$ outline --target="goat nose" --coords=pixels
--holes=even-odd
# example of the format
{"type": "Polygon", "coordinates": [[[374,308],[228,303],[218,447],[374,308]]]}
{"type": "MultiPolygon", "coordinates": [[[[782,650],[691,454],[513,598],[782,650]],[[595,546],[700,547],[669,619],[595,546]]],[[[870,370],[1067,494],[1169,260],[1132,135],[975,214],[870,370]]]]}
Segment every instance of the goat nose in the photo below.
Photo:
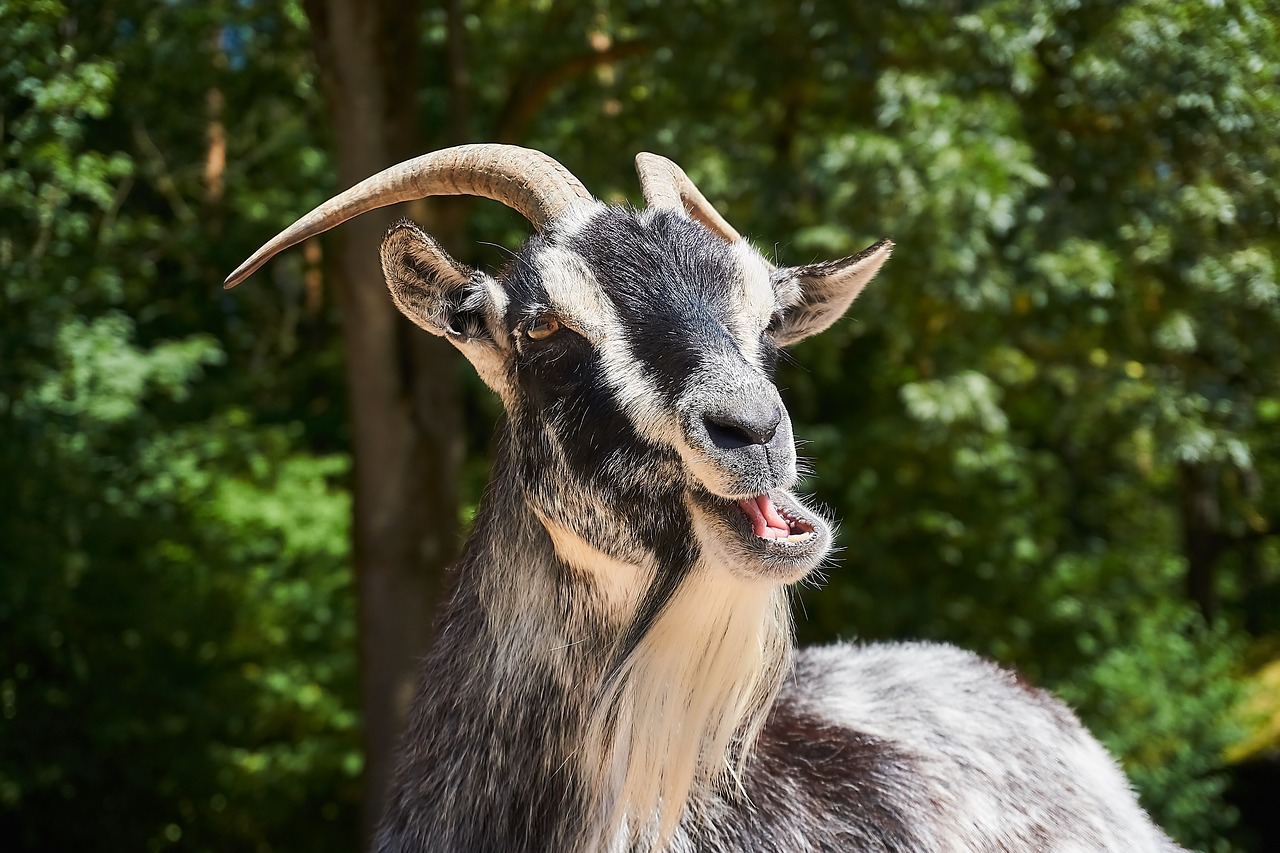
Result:
{"type": "Polygon", "coordinates": [[[759,401],[753,405],[745,404],[732,410],[709,411],[703,414],[703,425],[713,445],[722,450],[734,450],[753,445],[766,445],[774,436],[783,416],[780,406],[774,401],[759,401]]]}

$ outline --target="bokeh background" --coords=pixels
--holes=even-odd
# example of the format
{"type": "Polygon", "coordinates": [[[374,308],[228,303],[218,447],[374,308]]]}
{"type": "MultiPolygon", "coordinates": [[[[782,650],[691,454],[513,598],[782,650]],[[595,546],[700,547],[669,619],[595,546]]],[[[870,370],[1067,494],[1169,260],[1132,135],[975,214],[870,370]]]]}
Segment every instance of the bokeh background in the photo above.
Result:
{"type": "Polygon", "coordinates": [[[0,840],[5,850],[353,851],[375,818],[407,686],[428,636],[438,582],[482,490],[496,404],[449,350],[394,315],[376,268],[376,245],[390,215],[415,215],[467,262],[499,266],[528,226],[493,202],[435,201],[365,219],[283,255],[237,291],[222,292],[220,280],[261,242],[333,192],[407,156],[465,141],[512,141],[552,153],[605,200],[638,203],[631,156],[648,149],[679,161],[728,219],[782,264],[841,256],[890,235],[899,248],[847,322],[794,349],[780,382],[817,473],[806,485],[842,519],[840,561],[797,597],[802,640],[924,638],[952,641],[1004,661],[1065,698],[1122,760],[1148,808],[1181,842],[1210,851],[1280,849],[1280,226],[1280,12],[1274,0],[755,0],[748,2],[408,0],[0,0],[0,840]]]}

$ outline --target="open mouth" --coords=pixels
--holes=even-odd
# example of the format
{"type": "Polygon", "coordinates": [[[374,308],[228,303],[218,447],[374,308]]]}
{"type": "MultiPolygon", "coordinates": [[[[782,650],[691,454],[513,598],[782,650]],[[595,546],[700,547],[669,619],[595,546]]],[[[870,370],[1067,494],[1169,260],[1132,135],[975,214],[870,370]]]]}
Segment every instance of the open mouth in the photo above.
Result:
{"type": "Polygon", "coordinates": [[[831,536],[829,525],[824,519],[803,505],[796,497],[786,490],[778,490],[736,500],[719,499],[722,516],[751,553],[773,565],[811,565],[828,551],[831,536]]]}
{"type": "Polygon", "coordinates": [[[758,539],[795,544],[801,544],[814,537],[816,529],[814,523],[802,516],[798,507],[775,503],[769,494],[761,494],[756,496],[739,500],[737,504],[751,526],[754,536],[758,539]]]}
{"type": "Polygon", "coordinates": [[[740,573],[781,583],[790,583],[799,580],[820,563],[829,552],[832,536],[830,523],[818,513],[808,508],[788,490],[779,489],[745,498],[727,498],[703,491],[689,493],[689,497],[702,508],[699,514],[714,526],[704,534],[704,540],[713,547],[710,553],[740,573]]]}

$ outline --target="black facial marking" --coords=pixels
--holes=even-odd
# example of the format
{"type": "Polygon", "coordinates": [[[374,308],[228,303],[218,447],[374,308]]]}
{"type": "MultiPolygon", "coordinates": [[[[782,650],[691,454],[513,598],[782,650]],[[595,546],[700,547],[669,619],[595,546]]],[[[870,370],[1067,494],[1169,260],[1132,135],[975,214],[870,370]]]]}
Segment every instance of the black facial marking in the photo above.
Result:
{"type": "MultiPolygon", "coordinates": [[[[524,416],[538,424],[525,423],[523,434],[532,436],[544,426],[558,436],[572,469],[569,473],[588,483],[599,475],[611,452],[619,450],[657,452],[636,433],[630,421],[618,406],[604,380],[599,355],[592,345],[569,327],[563,327],[553,335],[539,341],[527,339],[520,343],[516,357],[516,380],[527,403],[524,416]]],[[[517,258],[504,283],[509,297],[507,321],[512,330],[554,309],[536,267],[528,260],[546,241],[536,237],[517,258]]]]}
{"type": "Polygon", "coordinates": [[[610,207],[592,219],[591,228],[570,241],[567,248],[581,256],[598,281],[607,282],[606,292],[627,332],[633,354],[643,363],[661,393],[669,400],[674,400],[709,352],[733,344],[727,326],[735,309],[732,298],[740,272],[725,241],[695,223],[671,213],[659,212],[644,224],[630,211],[610,207]]]}
{"type": "MultiPolygon", "coordinates": [[[[650,553],[682,554],[694,546],[683,498],[682,465],[674,448],[656,445],[641,436],[615,399],[596,348],[568,325],[543,340],[521,339],[515,353],[515,380],[526,404],[513,417],[513,427],[519,437],[522,479],[551,506],[575,504],[556,497],[557,481],[591,494],[591,507],[575,507],[574,531],[593,545],[616,556],[625,543],[617,542],[619,530],[650,553]],[[613,517],[611,524],[596,523],[600,513],[613,517]],[[552,467],[567,464],[567,471],[552,467]]],[[[552,304],[533,257],[548,244],[546,237],[536,237],[507,270],[504,285],[508,294],[507,324],[513,330],[558,307],[552,304]]],[[[607,287],[620,280],[630,306],[637,306],[647,285],[636,277],[647,267],[643,256],[629,255],[631,278],[605,277],[607,287]]],[[[654,619],[678,583],[679,572],[669,591],[650,594],[655,603],[648,621],[654,619]]],[[[610,215],[619,222],[632,221],[629,214],[611,210],[610,215]]]]}

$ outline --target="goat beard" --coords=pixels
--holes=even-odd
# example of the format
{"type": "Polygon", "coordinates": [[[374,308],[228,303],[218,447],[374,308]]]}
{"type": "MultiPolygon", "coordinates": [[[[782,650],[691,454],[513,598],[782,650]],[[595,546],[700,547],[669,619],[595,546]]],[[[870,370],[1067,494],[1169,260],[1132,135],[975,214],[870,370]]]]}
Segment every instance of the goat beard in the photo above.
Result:
{"type": "Polygon", "coordinates": [[[716,785],[743,796],[741,778],[744,766],[792,660],[792,625],[783,587],[742,581],[700,566],[686,578],[649,629],[604,683],[589,721],[583,756],[603,793],[599,849],[611,849],[619,834],[660,847],[674,833],[691,793],[716,785]]]}

